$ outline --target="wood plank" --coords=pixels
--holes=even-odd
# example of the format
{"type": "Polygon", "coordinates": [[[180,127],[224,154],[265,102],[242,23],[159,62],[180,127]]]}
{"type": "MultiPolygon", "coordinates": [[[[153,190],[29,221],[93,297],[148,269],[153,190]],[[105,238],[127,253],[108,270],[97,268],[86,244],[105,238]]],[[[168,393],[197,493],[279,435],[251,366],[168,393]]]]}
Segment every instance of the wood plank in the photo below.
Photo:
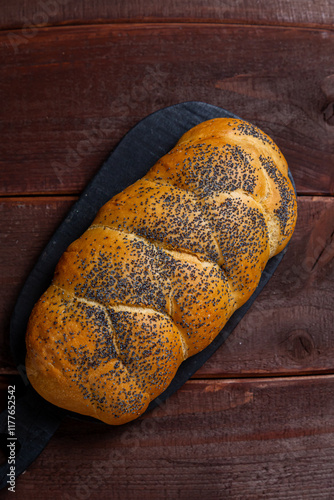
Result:
{"type": "MultiPolygon", "coordinates": [[[[16,495],[26,499],[51,499],[92,498],[120,500],[158,500],[187,499],[200,500],[204,498],[238,500],[245,498],[254,500],[259,498],[280,500],[297,499],[327,500],[334,497],[334,375],[327,376],[233,380],[194,380],[187,383],[163,405],[135,422],[115,428],[104,425],[68,419],[64,421],[40,456],[16,482],[16,495]]],[[[11,498],[10,492],[3,492],[3,498],[11,498]]]]}
{"type": "Polygon", "coordinates": [[[296,228],[287,253],[276,272],[243,320],[224,344],[195,376],[201,377],[221,377],[257,375],[334,372],[334,340],[333,336],[334,314],[334,199],[330,198],[300,197],[298,201],[298,218],[296,228]]]}
{"type": "Polygon", "coordinates": [[[209,4],[204,0],[177,0],[163,3],[159,0],[137,0],[127,1],[115,0],[111,2],[104,0],[96,0],[88,2],[73,2],[69,0],[12,0],[8,3],[4,0],[1,3],[0,25],[1,29],[23,28],[27,25],[33,27],[37,25],[90,24],[124,22],[210,22],[260,24],[298,25],[313,26],[332,26],[334,21],[334,8],[332,3],[327,1],[296,0],[292,3],[288,0],[279,0],[274,3],[260,0],[255,3],[250,0],[240,0],[230,1],[212,0],[209,4]]]}
{"type": "Polygon", "coordinates": [[[329,30],[274,28],[249,26],[181,24],[150,25],[110,25],[41,29],[28,40],[7,38],[11,33],[0,33],[0,58],[2,55],[1,115],[0,193],[10,195],[45,193],[79,193],[124,134],[144,116],[165,106],[184,101],[197,100],[221,106],[258,125],[276,140],[287,158],[300,194],[329,194],[334,192],[333,153],[334,126],[330,125],[330,108],[332,101],[332,55],[334,51],[334,33],[329,30]]]}
{"type": "MultiPolygon", "coordinates": [[[[306,373],[325,373],[334,371],[334,339],[332,334],[334,321],[334,226],[334,198],[301,197],[298,201],[299,211],[297,226],[288,251],[276,273],[242,321],[227,341],[205,365],[197,372],[196,377],[241,377],[306,373]]],[[[2,254],[0,269],[1,291],[0,372],[14,371],[8,350],[8,333],[9,318],[19,290],[33,264],[74,200],[73,198],[41,198],[33,199],[26,198],[19,200],[2,198],[0,206],[0,246],[2,254]]]]}

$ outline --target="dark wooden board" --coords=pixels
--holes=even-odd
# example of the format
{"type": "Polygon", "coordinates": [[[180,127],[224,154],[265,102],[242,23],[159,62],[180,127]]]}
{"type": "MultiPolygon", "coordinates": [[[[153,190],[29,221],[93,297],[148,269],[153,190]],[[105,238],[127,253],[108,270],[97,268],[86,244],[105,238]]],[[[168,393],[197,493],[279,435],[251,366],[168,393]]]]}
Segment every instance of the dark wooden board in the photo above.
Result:
{"type": "MultiPolygon", "coordinates": [[[[34,28],[38,25],[83,24],[113,23],[120,22],[164,22],[168,21],[211,22],[293,25],[320,26],[332,26],[334,21],[334,8],[331,2],[323,0],[315,2],[308,0],[278,0],[274,2],[258,0],[254,9],[254,0],[212,0],[208,3],[204,0],[176,0],[162,3],[158,0],[92,0],[88,2],[67,0],[51,0],[47,1],[33,0],[0,0],[0,29],[26,28],[28,26],[34,28]]],[[[28,36],[31,31],[27,30],[28,36]]]]}
{"type": "Polygon", "coordinates": [[[258,125],[276,140],[287,159],[300,194],[329,194],[334,192],[333,161],[334,126],[329,124],[331,104],[334,99],[331,92],[334,33],[329,30],[206,24],[101,25],[39,29],[28,42],[16,45],[6,32],[0,33],[1,81],[0,89],[1,111],[0,191],[1,195],[80,193],[124,134],[143,117],[163,107],[183,101],[196,100],[220,106],[258,125]]]}
{"type": "MultiPolygon", "coordinates": [[[[47,447],[40,456],[16,482],[16,497],[28,500],[49,499],[152,500],[213,500],[267,499],[278,500],[297,499],[328,500],[334,497],[334,375],[328,376],[231,380],[193,380],[188,382],[164,404],[145,417],[127,425],[114,428],[70,419],[64,421],[47,447]]],[[[2,378],[0,386],[2,409],[6,403],[6,379],[2,378]]],[[[12,498],[12,493],[4,490],[1,498],[12,498]]]]}
{"type": "MultiPolygon", "coordinates": [[[[299,197],[297,226],[287,253],[274,276],[227,341],[197,373],[197,377],[224,377],[255,376],[303,373],[326,373],[334,370],[334,340],[332,335],[334,320],[334,268],[333,264],[334,248],[334,198],[299,197]]],[[[2,256],[0,263],[1,294],[0,373],[15,372],[9,351],[9,319],[20,289],[37,258],[76,198],[43,198],[2,199],[0,205],[0,245],[2,256]]]]}

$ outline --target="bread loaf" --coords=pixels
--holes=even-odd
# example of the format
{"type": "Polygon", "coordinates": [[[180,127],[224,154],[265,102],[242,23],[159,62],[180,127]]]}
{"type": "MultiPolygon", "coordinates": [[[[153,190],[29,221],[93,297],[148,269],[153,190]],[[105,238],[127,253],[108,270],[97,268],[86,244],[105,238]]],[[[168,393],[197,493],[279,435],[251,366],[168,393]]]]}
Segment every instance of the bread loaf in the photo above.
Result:
{"type": "Polygon", "coordinates": [[[101,208],[92,224],[82,236],[71,244],[58,263],[52,283],[34,307],[29,321],[26,338],[27,353],[26,364],[28,378],[35,389],[48,401],[63,408],[99,419],[109,424],[121,424],[136,418],[144,412],[150,402],[168,387],[182,361],[207,347],[221,330],[234,311],[247,301],[256,288],[268,259],[280,252],[291,238],[296,220],[296,200],[294,190],[288,177],[287,163],[275,143],[257,127],[238,119],[218,118],[201,123],[184,134],[174,148],[157,162],[145,176],[114,197],[101,208]]]}

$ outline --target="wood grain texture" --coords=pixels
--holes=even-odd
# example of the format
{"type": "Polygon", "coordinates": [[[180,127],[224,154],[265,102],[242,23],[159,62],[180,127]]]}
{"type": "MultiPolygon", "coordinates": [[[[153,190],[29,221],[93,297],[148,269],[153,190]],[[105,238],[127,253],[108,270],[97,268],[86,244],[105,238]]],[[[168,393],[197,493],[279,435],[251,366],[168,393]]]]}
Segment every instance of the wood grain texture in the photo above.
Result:
{"type": "MultiPolygon", "coordinates": [[[[308,373],[326,373],[334,371],[334,339],[332,334],[334,319],[334,198],[299,197],[298,202],[298,219],[296,229],[286,255],[275,274],[242,321],[227,341],[205,365],[197,372],[196,377],[240,377],[308,373]]],[[[48,241],[53,231],[63,218],[75,198],[58,198],[54,199],[44,198],[2,199],[0,206],[0,245],[2,256],[0,268],[1,290],[0,373],[15,371],[8,352],[9,318],[19,290],[34,262],[48,241]]]]}
{"type": "Polygon", "coordinates": [[[142,118],[163,107],[184,101],[199,100],[223,107],[263,128],[278,144],[286,156],[301,194],[330,194],[334,192],[334,126],[329,123],[329,107],[334,100],[330,92],[333,71],[334,33],[329,30],[203,24],[131,25],[126,24],[38,29],[29,40],[24,40],[20,32],[0,33],[0,55],[3,59],[0,95],[2,104],[0,129],[2,138],[0,161],[0,193],[4,195],[67,193],[79,193],[125,133],[142,118]]]}
{"type": "MultiPolygon", "coordinates": [[[[7,406],[7,385],[15,383],[18,398],[25,388],[11,360],[8,345],[9,319],[19,290],[46,243],[79,194],[120,139],[142,117],[165,106],[188,100],[198,100],[221,106],[258,125],[274,138],[287,158],[300,194],[298,224],[290,246],[277,272],[229,339],[177,393],[153,412],[132,423],[116,428],[70,419],[64,421],[46,449],[17,481],[17,499],[180,500],[332,500],[334,496],[334,330],[334,197],[333,165],[334,155],[334,4],[326,0],[279,0],[275,2],[243,0],[174,0],[163,3],[159,0],[90,0],[0,0],[0,100],[0,397],[0,411],[7,406]]],[[[1,490],[1,498],[11,498],[13,493],[1,490]]]]}
{"type": "Polygon", "coordinates": [[[326,0],[314,2],[310,0],[296,0],[292,3],[288,0],[279,0],[275,2],[268,2],[264,0],[257,1],[256,8],[252,0],[212,0],[208,2],[204,0],[175,0],[163,3],[159,0],[115,0],[111,2],[106,0],[95,0],[90,2],[66,0],[11,0],[11,2],[0,0],[0,27],[4,29],[25,28],[24,26],[72,24],[88,24],[126,22],[183,22],[187,21],[198,22],[208,22],[293,25],[318,26],[330,26],[334,24],[334,7],[332,3],[326,0]]]}
{"type": "MultiPolygon", "coordinates": [[[[289,499],[328,500],[334,497],[334,375],[329,376],[231,380],[192,380],[187,383],[165,403],[149,414],[127,425],[113,428],[105,425],[67,419],[62,424],[40,456],[16,482],[16,496],[28,500],[48,499],[157,500],[256,499],[285,500],[289,499]]],[[[2,401],[6,404],[6,386],[1,383],[2,401]]],[[[2,499],[11,498],[11,492],[2,491],[2,499]]]]}

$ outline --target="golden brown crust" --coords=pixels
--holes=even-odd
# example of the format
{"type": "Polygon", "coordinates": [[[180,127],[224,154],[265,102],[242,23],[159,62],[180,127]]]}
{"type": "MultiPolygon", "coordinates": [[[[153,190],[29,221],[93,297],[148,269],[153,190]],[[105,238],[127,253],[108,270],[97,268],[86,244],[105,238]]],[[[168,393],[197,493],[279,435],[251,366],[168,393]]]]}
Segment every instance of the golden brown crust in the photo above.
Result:
{"type": "Polygon", "coordinates": [[[292,235],[296,219],[296,199],[287,171],[286,161],[274,142],[257,127],[237,119],[215,119],[202,123],[184,134],[173,150],[156,163],[146,176],[109,201],[98,213],[91,227],[77,240],[71,244],[58,263],[52,284],[35,306],[28,325],[26,366],[29,379],[37,391],[48,400],[61,407],[98,418],[110,424],[121,424],[133,419],[143,413],[150,402],[167,388],[182,361],[209,345],[236,309],[246,302],[256,288],[268,259],[283,249],[292,235]]]}
{"type": "Polygon", "coordinates": [[[124,422],[136,415],[140,415],[146,408],[149,402],[149,395],[141,390],[134,378],[119,359],[113,339],[113,334],[107,312],[100,306],[79,300],[52,284],[39,301],[32,314],[28,327],[26,368],[31,383],[43,397],[55,404],[79,413],[104,419],[104,413],[108,411],[108,421],[115,424],[124,422]]]}

